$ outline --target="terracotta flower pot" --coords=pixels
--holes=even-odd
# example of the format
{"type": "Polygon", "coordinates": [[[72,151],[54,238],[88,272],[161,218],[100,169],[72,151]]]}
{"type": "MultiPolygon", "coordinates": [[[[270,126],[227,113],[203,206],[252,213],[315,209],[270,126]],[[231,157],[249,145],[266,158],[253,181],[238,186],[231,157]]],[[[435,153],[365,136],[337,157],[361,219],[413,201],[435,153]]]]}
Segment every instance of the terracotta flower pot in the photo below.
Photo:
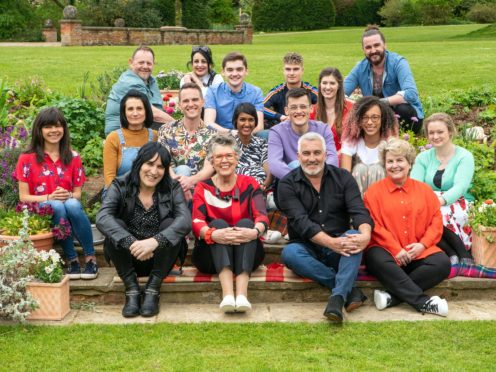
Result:
{"type": "Polygon", "coordinates": [[[46,283],[32,282],[28,283],[27,290],[36,300],[39,306],[39,308],[32,312],[27,319],[32,320],[61,320],[70,312],[69,277],[66,274],[60,283],[46,283]]]}
{"type": "Polygon", "coordinates": [[[480,226],[480,232],[474,232],[473,236],[472,249],[472,254],[476,263],[485,266],[485,267],[496,268],[496,227],[486,227],[480,226]]]}
{"type": "MultiPolygon", "coordinates": [[[[53,248],[54,239],[53,232],[48,232],[50,233],[45,233],[33,235],[29,235],[35,249],[39,251],[48,251],[53,248]]],[[[19,236],[0,235],[0,247],[7,244],[3,241],[8,241],[15,240],[19,238],[19,236]]]]}

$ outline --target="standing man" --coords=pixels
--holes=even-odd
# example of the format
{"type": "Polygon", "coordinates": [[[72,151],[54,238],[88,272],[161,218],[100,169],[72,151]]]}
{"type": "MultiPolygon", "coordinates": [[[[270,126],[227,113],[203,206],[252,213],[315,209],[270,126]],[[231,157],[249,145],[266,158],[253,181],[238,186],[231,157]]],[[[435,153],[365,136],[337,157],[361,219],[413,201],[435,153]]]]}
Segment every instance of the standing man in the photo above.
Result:
{"type": "Polygon", "coordinates": [[[339,323],[343,321],[343,305],[348,313],[362,305],[366,298],[360,290],[354,286],[362,256],[362,252],[370,241],[373,222],[363,203],[357,184],[352,175],[347,171],[325,163],[326,149],[324,138],[317,133],[310,132],[302,136],[298,142],[298,157],[302,166],[291,172],[279,182],[278,195],[280,209],[287,217],[290,242],[283,250],[282,257],[284,264],[299,275],[311,279],[328,288],[331,292],[324,314],[332,322],[339,323]],[[350,230],[350,219],[352,222],[354,230],[350,230]]]}
{"type": "Polygon", "coordinates": [[[288,119],[285,112],[286,100],[286,95],[289,90],[295,88],[304,88],[309,92],[312,105],[317,103],[317,96],[318,92],[316,88],[307,82],[302,82],[303,72],[304,74],[303,58],[300,54],[293,52],[289,52],[284,56],[283,61],[284,66],[283,71],[285,82],[271,89],[264,99],[264,117],[268,125],[266,128],[271,128],[270,127],[288,119]]]}
{"type": "Polygon", "coordinates": [[[268,155],[270,172],[279,179],[283,178],[289,172],[300,165],[297,154],[298,141],[301,136],[308,132],[315,132],[320,134],[325,140],[326,148],[327,148],[324,159],[326,163],[338,166],[338,159],[332,133],[328,125],[318,121],[309,120],[309,116],[311,108],[311,99],[308,90],[304,88],[296,88],[288,91],[286,98],[286,105],[285,110],[288,120],[281,123],[271,128],[268,143],[268,155]]]}
{"type": "Polygon", "coordinates": [[[214,174],[214,169],[206,157],[207,144],[216,131],[207,127],[201,119],[201,114],[204,103],[202,92],[202,88],[194,83],[186,83],[179,89],[179,107],[184,115],[183,119],[174,122],[166,126],[162,126],[159,131],[158,142],[168,149],[171,155],[171,168],[170,166],[171,177],[179,181],[185,194],[186,199],[189,200],[191,196],[191,191],[195,186],[197,182],[210,178],[214,174]]]}
{"type": "Polygon", "coordinates": [[[237,52],[233,52],[226,55],[222,62],[222,74],[226,81],[216,86],[209,87],[205,99],[205,112],[204,119],[206,124],[221,132],[227,132],[235,129],[232,121],[234,110],[239,104],[247,102],[253,104],[257,110],[258,120],[258,124],[252,133],[255,133],[263,129],[263,97],[261,89],[243,81],[248,73],[247,61],[244,55],[237,52]]]}
{"type": "Polygon", "coordinates": [[[135,89],[145,94],[148,98],[152,107],[154,123],[152,129],[158,130],[163,123],[174,121],[173,118],[163,111],[163,101],[155,78],[151,75],[154,67],[154,52],[149,46],[140,46],[134,51],[132,56],[129,60],[129,69],[121,74],[117,82],[113,85],[107,101],[105,116],[105,135],[121,127],[120,122],[120,104],[121,100],[127,93],[130,89],[135,89]]]}
{"type": "Polygon", "coordinates": [[[362,36],[362,47],[365,57],[362,61],[358,62],[344,81],[345,94],[349,96],[358,86],[364,96],[376,96],[390,105],[399,118],[400,125],[405,130],[411,130],[419,134],[424,116],[416,85],[408,63],[405,58],[395,53],[386,50],[386,44],[384,36],[377,26],[373,25],[367,27],[362,36]]]}

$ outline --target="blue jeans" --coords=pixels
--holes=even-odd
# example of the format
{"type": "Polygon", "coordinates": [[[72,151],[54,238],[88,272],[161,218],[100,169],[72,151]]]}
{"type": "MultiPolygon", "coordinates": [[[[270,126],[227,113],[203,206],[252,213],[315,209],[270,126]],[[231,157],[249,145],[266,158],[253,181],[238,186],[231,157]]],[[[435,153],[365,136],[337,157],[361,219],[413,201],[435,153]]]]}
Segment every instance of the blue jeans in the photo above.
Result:
{"type": "Polygon", "coordinates": [[[267,142],[268,142],[270,130],[266,129],[263,130],[258,132],[254,135],[256,136],[263,139],[267,142]]]}
{"type": "MultiPolygon", "coordinates": [[[[52,219],[54,224],[58,224],[61,218],[63,218],[71,223],[72,235],[76,236],[82,247],[85,256],[93,256],[95,253],[93,245],[93,239],[90,222],[82,207],[80,201],[74,198],[70,198],[64,202],[56,200],[51,200],[41,204],[49,204],[52,208],[54,212],[52,219]]],[[[77,258],[77,254],[74,248],[73,236],[71,236],[66,239],[58,241],[63,249],[66,260],[71,261],[77,258]]]]}
{"type": "Polygon", "coordinates": [[[179,165],[178,167],[174,168],[174,173],[178,176],[184,176],[188,177],[192,175],[191,174],[192,172],[190,167],[186,165],[179,165]]]}
{"type": "MultiPolygon", "coordinates": [[[[348,257],[339,254],[330,249],[311,244],[297,243],[290,243],[284,249],[281,256],[284,264],[300,276],[311,279],[326,287],[331,291],[331,296],[340,295],[346,300],[356,280],[362,256],[362,252],[348,257]]],[[[359,233],[355,230],[349,230],[342,235],[359,233]]]]}

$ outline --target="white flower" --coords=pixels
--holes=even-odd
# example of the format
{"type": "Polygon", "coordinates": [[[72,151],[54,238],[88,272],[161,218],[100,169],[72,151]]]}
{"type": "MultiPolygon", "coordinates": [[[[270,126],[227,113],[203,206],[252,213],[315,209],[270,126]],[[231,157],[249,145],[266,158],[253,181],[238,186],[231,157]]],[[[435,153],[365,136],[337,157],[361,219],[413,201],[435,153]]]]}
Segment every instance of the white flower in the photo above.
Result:
{"type": "Polygon", "coordinates": [[[46,266],[44,269],[44,270],[46,273],[47,274],[51,274],[53,270],[53,267],[49,265],[50,266],[46,266]]]}

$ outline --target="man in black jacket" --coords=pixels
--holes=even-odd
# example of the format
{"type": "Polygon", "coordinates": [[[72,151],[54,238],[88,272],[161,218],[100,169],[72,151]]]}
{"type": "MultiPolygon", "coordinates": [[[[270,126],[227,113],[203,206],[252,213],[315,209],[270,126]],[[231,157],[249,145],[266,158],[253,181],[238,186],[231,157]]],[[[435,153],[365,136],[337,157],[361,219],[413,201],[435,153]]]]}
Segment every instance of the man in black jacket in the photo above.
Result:
{"type": "Polygon", "coordinates": [[[356,182],[349,172],[331,165],[325,164],[326,151],[324,138],[317,133],[309,132],[302,136],[298,143],[298,158],[302,167],[293,170],[278,183],[278,199],[280,208],[287,217],[290,242],[283,251],[282,256],[283,262],[297,274],[315,281],[331,290],[331,294],[324,315],[330,320],[339,324],[343,321],[343,305],[349,313],[360,306],[366,298],[358,288],[354,287],[363,251],[369,243],[373,222],[363,203],[356,182]],[[355,229],[350,231],[350,218],[355,229]]]}

